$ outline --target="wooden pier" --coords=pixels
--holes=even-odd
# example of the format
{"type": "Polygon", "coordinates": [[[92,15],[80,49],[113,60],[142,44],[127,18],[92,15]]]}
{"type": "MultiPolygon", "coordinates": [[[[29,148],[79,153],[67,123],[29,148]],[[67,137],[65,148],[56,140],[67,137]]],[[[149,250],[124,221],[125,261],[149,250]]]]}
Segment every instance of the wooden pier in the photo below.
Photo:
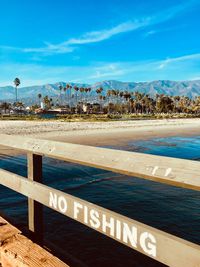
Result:
{"type": "Polygon", "coordinates": [[[20,230],[19,230],[13,226],[7,221],[0,216],[0,265],[3,267],[42,267],[40,266],[47,267],[52,267],[56,266],[61,267],[69,267],[69,266],[38,245],[34,243],[29,239],[22,235],[20,230]]]}
{"type": "Polygon", "coordinates": [[[43,229],[42,206],[44,205],[89,227],[147,256],[168,266],[177,267],[196,267],[200,266],[200,246],[134,220],[114,212],[42,184],[42,157],[45,156],[66,161],[107,170],[114,172],[181,187],[200,191],[200,162],[195,161],[156,156],[139,153],[80,145],[15,136],[0,135],[0,145],[19,150],[27,153],[28,165],[28,177],[26,178],[2,169],[0,171],[0,180],[1,184],[17,192],[22,194],[28,198],[29,231],[31,231],[33,240],[38,242],[42,241],[43,235],[43,229]]]}

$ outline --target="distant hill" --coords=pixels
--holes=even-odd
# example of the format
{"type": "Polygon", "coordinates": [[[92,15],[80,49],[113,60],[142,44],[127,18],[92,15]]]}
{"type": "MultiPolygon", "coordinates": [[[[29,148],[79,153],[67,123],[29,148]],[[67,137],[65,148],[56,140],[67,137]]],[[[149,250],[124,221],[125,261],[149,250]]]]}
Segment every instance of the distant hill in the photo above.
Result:
{"type": "MultiPolygon", "coordinates": [[[[113,80],[109,80],[100,82],[93,84],[87,84],[69,83],[73,86],[76,85],[80,87],[92,87],[91,95],[94,95],[97,88],[101,87],[104,89],[103,92],[104,96],[108,89],[114,89],[123,91],[127,90],[133,92],[137,91],[152,95],[153,96],[157,94],[165,94],[173,96],[176,95],[182,96],[183,95],[193,98],[198,95],[200,95],[200,80],[188,81],[177,81],[161,80],[149,82],[123,82],[113,80]]],[[[53,84],[49,84],[38,86],[21,87],[18,89],[19,99],[27,100],[29,102],[35,102],[39,93],[43,96],[47,95],[54,98],[59,97],[60,93],[59,88],[59,84],[64,86],[68,83],[64,82],[60,82],[53,84]]],[[[15,91],[14,87],[10,86],[6,86],[4,87],[0,87],[0,100],[7,100],[11,101],[15,100],[15,91]]]]}

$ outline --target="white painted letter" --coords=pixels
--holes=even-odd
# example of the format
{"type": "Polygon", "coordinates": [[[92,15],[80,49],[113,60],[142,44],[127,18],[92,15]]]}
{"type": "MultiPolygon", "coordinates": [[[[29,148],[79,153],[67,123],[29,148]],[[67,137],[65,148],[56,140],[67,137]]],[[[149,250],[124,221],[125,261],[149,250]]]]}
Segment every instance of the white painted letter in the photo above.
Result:
{"type": "Polygon", "coordinates": [[[123,223],[123,242],[124,242],[128,244],[129,241],[131,245],[131,246],[135,248],[137,248],[137,228],[133,226],[132,226],[131,230],[128,225],[129,224],[123,223]]]}
{"type": "Polygon", "coordinates": [[[110,222],[107,222],[106,220],[106,216],[104,213],[102,216],[102,231],[106,233],[106,229],[107,227],[110,228],[110,236],[113,236],[114,238],[114,218],[110,217],[110,222]]]}
{"type": "Polygon", "coordinates": [[[167,168],[164,176],[166,177],[170,175],[169,174],[172,172],[172,168],[168,168],[168,170],[167,168]]]}
{"type": "Polygon", "coordinates": [[[84,205],[84,223],[87,224],[88,224],[88,207],[84,205]]]}
{"type": "Polygon", "coordinates": [[[61,195],[58,199],[58,207],[61,212],[64,213],[67,211],[67,203],[66,199],[62,196],[61,195]]]}
{"type": "Polygon", "coordinates": [[[121,221],[117,220],[116,221],[116,238],[119,240],[121,240],[121,221]]]}
{"type": "Polygon", "coordinates": [[[78,218],[79,210],[80,209],[84,208],[83,207],[83,205],[77,202],[74,202],[74,219],[77,219],[78,218]]]}
{"type": "Polygon", "coordinates": [[[91,216],[90,223],[91,227],[96,228],[94,229],[98,229],[100,227],[99,214],[96,210],[92,209],[91,211],[90,209],[90,218],[91,216]]]}
{"type": "Polygon", "coordinates": [[[152,175],[155,175],[156,171],[160,168],[157,166],[155,166],[152,172],[152,175]]]}
{"type": "Polygon", "coordinates": [[[141,234],[140,239],[140,244],[142,248],[144,251],[145,252],[149,255],[154,256],[152,257],[156,257],[156,241],[155,237],[151,234],[147,232],[145,232],[141,234]],[[149,242],[146,244],[147,239],[149,239],[149,242]]]}
{"type": "Polygon", "coordinates": [[[55,209],[57,209],[57,195],[54,193],[50,192],[49,199],[49,206],[55,209]]]}

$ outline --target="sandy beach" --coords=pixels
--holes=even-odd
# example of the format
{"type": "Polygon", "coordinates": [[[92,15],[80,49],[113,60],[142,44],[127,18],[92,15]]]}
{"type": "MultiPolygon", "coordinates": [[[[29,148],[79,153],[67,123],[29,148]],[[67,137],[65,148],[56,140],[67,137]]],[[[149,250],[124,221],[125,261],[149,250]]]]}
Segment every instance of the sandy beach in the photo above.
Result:
{"type": "MultiPolygon", "coordinates": [[[[157,137],[176,136],[195,136],[200,135],[200,119],[169,119],[165,120],[122,121],[102,122],[74,122],[52,121],[0,121],[1,134],[18,135],[36,138],[81,144],[97,146],[112,145],[124,145],[131,141],[149,139],[157,137]]],[[[0,154],[15,153],[14,151],[4,147],[0,147],[0,154]]]]}

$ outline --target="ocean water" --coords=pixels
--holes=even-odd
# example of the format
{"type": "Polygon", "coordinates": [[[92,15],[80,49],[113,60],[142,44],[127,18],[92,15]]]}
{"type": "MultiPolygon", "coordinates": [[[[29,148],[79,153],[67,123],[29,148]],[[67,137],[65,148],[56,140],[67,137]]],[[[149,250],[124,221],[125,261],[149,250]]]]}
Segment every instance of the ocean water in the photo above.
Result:
{"type": "MultiPolygon", "coordinates": [[[[199,192],[166,185],[97,169],[60,161],[48,158],[44,158],[43,167],[43,179],[45,184],[104,207],[149,225],[165,231],[198,244],[200,244],[200,194],[199,192]]],[[[130,267],[134,266],[139,267],[158,267],[163,265],[119,243],[48,208],[44,208],[45,220],[45,240],[48,240],[49,245],[58,256],[65,260],[73,266],[104,267],[130,267]]],[[[159,138],[148,140],[130,142],[122,147],[116,146],[111,148],[151,154],[196,160],[200,160],[200,137],[179,137],[159,138]]],[[[14,220],[15,224],[26,231],[27,227],[27,202],[26,198],[2,186],[0,188],[0,212],[14,220]]],[[[15,157],[2,157],[0,161],[0,167],[25,176],[27,175],[26,164],[26,158],[24,155],[15,157]]]]}

